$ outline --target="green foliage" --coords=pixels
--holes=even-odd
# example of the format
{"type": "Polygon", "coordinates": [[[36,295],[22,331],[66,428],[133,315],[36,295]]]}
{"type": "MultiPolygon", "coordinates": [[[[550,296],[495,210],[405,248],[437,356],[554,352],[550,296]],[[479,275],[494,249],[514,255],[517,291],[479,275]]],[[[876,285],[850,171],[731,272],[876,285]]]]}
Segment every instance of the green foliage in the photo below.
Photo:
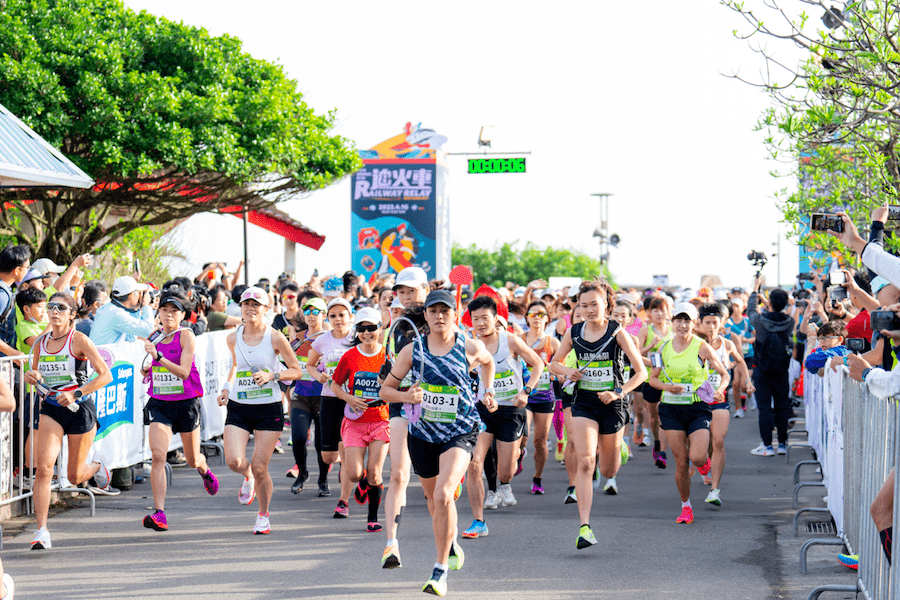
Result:
{"type": "Polygon", "coordinates": [[[205,30],[126,9],[120,0],[5,0],[0,6],[0,102],[104,186],[91,191],[2,191],[0,198],[18,208],[24,227],[16,230],[6,211],[0,211],[0,234],[31,238],[41,254],[66,260],[116,241],[133,229],[146,225],[160,225],[198,213],[236,205],[260,206],[329,185],[362,166],[351,142],[331,133],[336,113],[315,114],[281,66],[256,59],[242,51],[241,41],[231,36],[213,37],[205,30]],[[42,200],[26,206],[25,199],[42,200]]]}
{"type": "Polygon", "coordinates": [[[151,282],[160,287],[171,276],[165,264],[165,258],[181,256],[174,241],[167,235],[171,230],[165,227],[158,226],[140,228],[129,232],[118,242],[109,246],[100,254],[94,256],[94,265],[86,270],[84,280],[101,279],[111,284],[116,278],[126,275],[134,276],[134,259],[138,258],[141,271],[140,281],[151,282]]]}
{"type": "Polygon", "coordinates": [[[529,241],[521,250],[516,248],[518,242],[500,244],[493,249],[487,249],[472,245],[466,248],[455,243],[452,250],[452,264],[457,265],[466,265],[472,267],[476,288],[483,283],[498,287],[503,287],[508,280],[523,286],[536,279],[546,279],[552,276],[566,276],[588,278],[601,274],[612,283],[611,275],[605,265],[601,266],[600,262],[583,253],[568,249],[561,249],[549,247],[542,249],[529,241]]]}

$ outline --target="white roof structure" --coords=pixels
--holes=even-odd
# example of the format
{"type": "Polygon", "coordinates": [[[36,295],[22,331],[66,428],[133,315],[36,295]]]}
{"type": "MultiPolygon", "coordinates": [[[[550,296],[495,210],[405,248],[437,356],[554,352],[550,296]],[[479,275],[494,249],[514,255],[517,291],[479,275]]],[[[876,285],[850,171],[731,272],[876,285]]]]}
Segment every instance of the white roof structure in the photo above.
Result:
{"type": "Polygon", "coordinates": [[[85,173],[42,138],[0,103],[0,188],[51,187],[91,188],[95,182],[85,173]]]}

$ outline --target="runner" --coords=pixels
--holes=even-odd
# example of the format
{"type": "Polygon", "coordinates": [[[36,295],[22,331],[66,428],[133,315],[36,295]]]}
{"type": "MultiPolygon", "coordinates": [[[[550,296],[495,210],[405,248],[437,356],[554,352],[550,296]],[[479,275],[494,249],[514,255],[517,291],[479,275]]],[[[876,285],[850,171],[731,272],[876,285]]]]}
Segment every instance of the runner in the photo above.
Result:
{"type": "MultiPolygon", "coordinates": [[[[349,348],[352,342],[351,331],[353,322],[352,307],[346,299],[338,297],[331,300],[327,305],[327,317],[332,327],[331,331],[322,334],[313,341],[306,366],[307,372],[322,385],[321,393],[320,422],[322,429],[322,460],[328,464],[343,463],[344,449],[340,434],[343,417],[344,402],[336,397],[330,386],[330,381],[341,357],[349,348]]],[[[334,518],[347,518],[349,514],[349,500],[353,487],[348,478],[342,477],[339,472],[340,497],[333,514],[334,518]]]]}
{"type": "Polygon", "coordinates": [[[352,348],[342,356],[331,381],[331,388],[337,397],[348,405],[342,425],[341,434],[346,462],[342,464],[342,471],[349,481],[358,484],[354,494],[358,504],[368,503],[367,532],[382,532],[382,527],[377,518],[383,490],[381,473],[388,453],[390,438],[388,416],[388,407],[379,397],[380,384],[379,377],[385,361],[385,350],[381,342],[383,334],[380,311],[367,307],[359,310],[356,316],[355,332],[356,336],[352,348]],[[368,449],[368,463],[364,462],[368,449]]]}
{"type": "MultiPolygon", "coordinates": [[[[743,315],[746,304],[739,294],[731,299],[732,309],[731,314],[725,325],[725,330],[735,344],[739,343],[748,372],[748,378],[752,378],[752,369],[754,365],[754,353],[753,348],[755,340],[755,334],[749,319],[743,315]]],[[[741,391],[747,383],[740,379],[741,375],[736,373],[732,388],[732,396],[735,406],[734,418],[744,418],[746,408],[752,409],[752,396],[748,396],[746,401],[741,391]]]]}
{"type": "Polygon", "coordinates": [[[143,518],[144,527],[158,531],[168,531],[167,517],[164,511],[167,486],[165,467],[167,454],[173,433],[180,433],[187,463],[199,472],[208,495],[215,495],[219,487],[218,480],[208,467],[205,455],[200,452],[201,401],[203,390],[194,356],[196,339],[191,329],[181,328],[180,324],[190,312],[187,296],[176,286],[162,293],[158,315],[161,326],[161,336],[154,342],[144,340],[145,350],[153,359],[149,367],[143,370],[144,375],[151,375],[149,397],[145,410],[145,424],[149,425],[149,443],[152,455],[151,481],[155,512],[143,518]]]}
{"type": "MultiPolygon", "coordinates": [[[[611,319],[619,323],[631,336],[636,348],[640,346],[638,336],[643,323],[639,325],[634,312],[634,306],[629,299],[618,299],[611,315],[611,319]]],[[[644,405],[640,386],[629,395],[632,408],[631,414],[634,442],[637,447],[643,444],[642,431],[642,425],[644,421],[643,409],[644,405]]],[[[628,442],[629,442],[627,431],[623,435],[623,466],[632,455],[628,442]]],[[[618,492],[613,479],[613,485],[608,481],[603,490],[612,496],[618,492]]],[[[631,364],[626,359],[626,377],[630,377],[631,364]]],[[[624,294],[620,294],[618,298],[622,298],[624,294]]]]}
{"type": "MultiPolygon", "coordinates": [[[[747,395],[756,391],[749,377],[742,353],[737,349],[733,342],[720,334],[724,317],[729,312],[720,304],[714,303],[705,305],[698,311],[700,318],[700,330],[710,345],[716,356],[726,369],[734,368],[741,376],[741,380],[745,382],[747,395]]],[[[724,440],[729,427],[730,414],[726,391],[725,397],[721,400],[709,404],[712,414],[710,425],[712,477],[704,476],[704,482],[712,486],[705,502],[721,507],[720,484],[726,458],[724,440]]],[[[720,384],[720,375],[713,370],[709,375],[708,381],[713,388],[718,389],[720,384]]]]}
{"type": "Polygon", "coordinates": [[[712,414],[708,403],[714,401],[723,402],[729,379],[727,372],[710,345],[693,333],[694,322],[698,319],[698,311],[693,304],[682,302],[675,307],[673,321],[674,337],[663,344],[660,354],[661,364],[653,367],[650,374],[650,385],[662,392],[662,399],[659,409],[660,420],[676,462],[675,480],[682,503],[682,511],[676,523],[693,523],[693,513],[690,501],[690,482],[688,459],[696,466],[701,475],[707,475],[711,469],[711,461],[708,455],[709,437],[709,426],[712,414]],[[709,369],[702,366],[706,361],[721,378],[718,388],[714,389],[708,384],[709,369]],[[660,380],[661,374],[666,381],[660,380]]]}
{"type": "Polygon", "coordinates": [[[520,439],[526,426],[526,406],[533,389],[538,386],[544,367],[543,360],[522,339],[497,328],[497,304],[493,298],[487,295],[474,298],[468,307],[475,334],[493,356],[495,376],[494,386],[497,411],[490,411],[484,406],[478,406],[478,412],[486,428],[477,436],[477,443],[468,469],[466,486],[473,515],[473,521],[470,527],[463,532],[463,537],[474,538],[488,536],[488,528],[484,520],[484,485],[481,479],[485,458],[496,438],[498,456],[497,473],[500,483],[501,506],[514,506],[517,502],[512,492],[511,485],[519,456],[520,439]],[[530,378],[523,387],[521,359],[530,367],[530,378]]]}
{"type": "Polygon", "coordinates": [[[584,281],[579,288],[578,299],[585,320],[567,332],[553,358],[551,368],[558,377],[577,383],[572,412],[573,430],[572,434],[578,461],[576,484],[579,516],[581,524],[576,541],[576,548],[583,549],[595,544],[597,540],[589,524],[593,495],[592,479],[596,468],[596,458],[599,450],[601,475],[611,479],[615,477],[621,463],[621,446],[624,426],[627,419],[625,396],[642,383],[646,373],[642,361],[629,333],[609,317],[612,313],[614,297],[612,289],[604,280],[584,281]],[[568,368],[563,365],[565,358],[573,349],[576,353],[578,369],[568,368]],[[626,382],[624,360],[626,356],[636,369],[626,382]]]}
{"type": "Polygon", "coordinates": [[[457,314],[453,295],[445,290],[435,290],[428,295],[425,302],[425,317],[429,330],[424,347],[417,341],[404,347],[381,389],[381,398],[388,402],[420,405],[421,417],[410,419],[408,442],[412,462],[424,490],[432,519],[437,553],[437,560],[430,578],[423,588],[424,592],[444,597],[447,591],[447,570],[462,568],[465,556],[456,540],[457,516],[454,492],[467,470],[480,425],[475,396],[471,386],[470,369],[480,367],[485,390],[481,403],[490,411],[496,411],[494,396],[494,359],[480,341],[465,338],[455,327],[457,314]],[[398,389],[402,381],[409,373],[421,381],[404,392],[398,389]],[[424,372],[420,372],[420,366],[424,360],[424,372]]]}
{"type": "MultiPolygon", "coordinates": [[[[382,558],[382,567],[388,569],[402,567],[398,538],[398,531],[403,509],[406,505],[408,484],[410,480],[411,461],[407,441],[409,422],[401,404],[391,403],[389,407],[389,416],[390,442],[389,446],[391,474],[389,487],[385,501],[385,514],[387,542],[382,558]]],[[[419,331],[426,329],[421,309],[429,292],[427,274],[420,267],[409,267],[398,272],[393,289],[396,295],[391,305],[392,322],[404,315],[420,324],[419,331]]],[[[400,322],[406,327],[396,327],[393,340],[388,340],[388,350],[392,359],[414,338],[414,333],[408,323],[400,322]]],[[[399,387],[403,391],[408,389],[411,379],[407,378],[399,387]]]]}
{"type": "Polygon", "coordinates": [[[240,302],[243,325],[227,336],[226,341],[232,356],[232,366],[218,398],[219,405],[227,405],[224,439],[226,461],[231,470],[245,477],[238,497],[241,504],[249,505],[258,497],[259,509],[254,530],[255,535],[270,533],[269,506],[272,493],[272,480],[268,471],[268,465],[283,428],[283,411],[278,383],[281,379],[294,380],[301,378],[300,365],[286,338],[264,323],[269,304],[269,295],[262,289],[252,285],[241,294],[240,302]],[[254,436],[254,449],[250,462],[246,457],[246,449],[251,432],[254,436]],[[283,358],[288,368],[280,372],[279,355],[283,358]]]}
{"type": "Polygon", "coordinates": [[[329,466],[322,458],[322,429],[320,419],[320,412],[322,384],[312,378],[306,367],[313,342],[321,335],[325,333],[324,324],[326,305],[322,298],[314,296],[303,301],[302,314],[306,329],[301,331],[294,330],[294,339],[292,343],[302,369],[302,377],[296,381],[291,398],[290,416],[292,435],[292,449],[297,470],[294,482],[291,486],[291,493],[300,494],[309,475],[307,464],[307,443],[311,423],[315,422],[314,443],[319,466],[318,487],[318,497],[330,496],[331,492],[327,480],[329,466]]]}
{"type": "Polygon", "coordinates": [[[533,494],[544,494],[542,483],[542,474],[548,455],[547,445],[556,399],[548,366],[559,345],[559,341],[552,336],[545,333],[549,320],[548,306],[541,300],[530,302],[527,308],[526,318],[529,329],[522,337],[526,344],[533,349],[544,362],[545,368],[535,389],[529,397],[527,407],[528,424],[526,426],[526,431],[530,430],[532,417],[534,421],[534,456],[535,472],[531,492],[533,494]]]}
{"type": "Polygon", "coordinates": [[[39,382],[58,391],[44,396],[40,410],[40,420],[35,442],[36,476],[33,491],[35,514],[38,529],[31,545],[32,550],[51,549],[51,539],[47,526],[54,466],[61,448],[64,435],[68,437],[67,478],[71,485],[77,485],[92,478],[99,489],[109,490],[110,473],[97,453],[91,458],[91,449],[97,430],[97,413],[92,394],[112,381],[110,370],[89,338],[74,329],[77,305],[70,295],[61,292],[53,295],[47,304],[49,331],[41,335],[35,343],[31,363],[33,368],[24,375],[25,382],[34,385],[39,382]],[[97,376],[88,381],[88,362],[97,376]]]}
{"type": "MultiPolygon", "coordinates": [[[[575,444],[571,443],[574,427],[572,412],[572,406],[574,398],[575,386],[561,386],[560,391],[561,405],[563,413],[565,435],[567,442],[563,450],[564,463],[567,473],[568,485],[564,503],[569,504],[577,502],[576,484],[578,465],[575,444]]],[[[571,321],[573,325],[584,322],[581,306],[577,303],[571,311],[571,321]]],[[[566,356],[563,364],[568,368],[577,369],[577,356],[574,348],[566,356]]]]}
{"type": "MultiPolygon", "coordinates": [[[[639,346],[645,369],[651,366],[648,357],[651,353],[658,352],[660,347],[667,341],[671,339],[673,334],[670,323],[671,317],[671,308],[667,299],[660,296],[652,296],[648,304],[649,320],[639,334],[639,346]]],[[[660,426],[660,418],[658,412],[661,395],[660,391],[650,386],[646,380],[641,390],[645,404],[645,426],[648,415],[654,440],[653,458],[658,468],[665,469],[667,464],[666,441],[664,430],[660,426]]],[[[646,446],[648,441],[645,434],[643,441],[646,446]]]]}

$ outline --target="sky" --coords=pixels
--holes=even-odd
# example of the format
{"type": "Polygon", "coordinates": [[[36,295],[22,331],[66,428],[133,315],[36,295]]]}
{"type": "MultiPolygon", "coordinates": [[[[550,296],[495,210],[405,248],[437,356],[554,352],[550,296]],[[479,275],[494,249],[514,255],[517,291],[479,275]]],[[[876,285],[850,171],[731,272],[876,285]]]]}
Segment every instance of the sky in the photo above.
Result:
{"type": "MultiPolygon", "coordinates": [[[[598,257],[600,244],[591,234],[600,223],[599,201],[591,193],[611,193],[609,230],[623,241],[610,251],[610,269],[620,284],[649,284],[653,275],[667,274],[672,284],[698,287],[701,275],[717,274],[726,286],[749,285],[755,269],[746,258],[751,248],[773,256],[781,236],[781,261],[773,257],[763,271],[769,283],[792,284],[797,272],[797,248],[782,237],[775,192],[796,185],[792,179],[773,178],[762,134],[752,130],[770,100],[761,90],[727,76],[735,72],[759,81],[763,66],[760,58],[731,32],[748,29],[740,16],[715,2],[573,2],[551,5],[533,2],[328,2],[200,0],[125,0],[128,7],[242,39],[246,53],[282,65],[317,113],[337,109],[336,132],[365,150],[401,132],[408,121],[448,137],[444,152],[478,152],[477,139],[482,124],[496,127],[492,151],[529,151],[526,174],[468,175],[464,157],[450,157],[451,240],[490,248],[506,241],[570,248],[598,257]]],[[[350,264],[350,184],[349,179],[278,206],[327,239],[319,252],[297,245],[297,278],[302,279],[313,271],[343,273],[350,264]]],[[[195,275],[204,261],[225,261],[233,268],[243,255],[241,219],[225,215],[200,215],[176,229],[176,242],[191,264],[174,266],[195,275]]],[[[277,276],[283,269],[284,244],[282,238],[250,225],[250,279],[277,276]]]]}

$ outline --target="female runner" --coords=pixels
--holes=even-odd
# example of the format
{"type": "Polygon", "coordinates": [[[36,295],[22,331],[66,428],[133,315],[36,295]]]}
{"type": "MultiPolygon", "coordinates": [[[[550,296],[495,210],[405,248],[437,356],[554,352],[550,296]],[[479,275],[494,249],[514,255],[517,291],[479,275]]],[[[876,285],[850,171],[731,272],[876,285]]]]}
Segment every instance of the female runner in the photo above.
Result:
{"type": "MultiPolygon", "coordinates": [[[[649,306],[649,320],[639,334],[639,346],[645,368],[651,367],[648,356],[652,353],[657,352],[664,343],[672,338],[673,332],[669,322],[671,318],[669,300],[659,296],[655,296],[650,299],[649,306]]],[[[660,421],[658,410],[661,397],[660,391],[654,388],[646,381],[642,387],[644,404],[645,426],[649,417],[649,422],[654,438],[653,457],[658,468],[665,469],[667,464],[666,443],[665,435],[660,426],[660,421]]]]}
{"type": "MultiPolygon", "coordinates": [[[[535,471],[531,494],[544,494],[542,483],[542,474],[548,455],[547,444],[556,401],[549,370],[545,370],[542,374],[537,387],[529,397],[527,407],[528,424],[525,431],[530,430],[532,417],[534,421],[534,457],[535,471]]],[[[538,354],[547,366],[559,347],[559,341],[546,333],[549,317],[548,308],[543,301],[538,300],[530,303],[527,308],[526,317],[529,329],[522,337],[526,344],[538,354]]]]}
{"type": "Polygon", "coordinates": [[[89,463],[89,456],[97,428],[97,413],[92,394],[112,381],[110,370],[89,338],[74,328],[77,305],[71,295],[59,292],[51,296],[47,305],[50,331],[41,335],[35,343],[31,365],[38,367],[28,371],[24,377],[26,382],[33,385],[39,382],[52,387],[60,387],[61,391],[49,395],[41,402],[39,426],[35,446],[36,464],[37,468],[33,494],[38,530],[31,544],[31,550],[51,549],[51,539],[47,527],[51,490],[51,481],[64,436],[68,436],[68,449],[67,478],[73,486],[93,478],[99,489],[109,489],[110,473],[98,455],[89,463]],[[98,375],[88,382],[88,362],[98,375]]]}

